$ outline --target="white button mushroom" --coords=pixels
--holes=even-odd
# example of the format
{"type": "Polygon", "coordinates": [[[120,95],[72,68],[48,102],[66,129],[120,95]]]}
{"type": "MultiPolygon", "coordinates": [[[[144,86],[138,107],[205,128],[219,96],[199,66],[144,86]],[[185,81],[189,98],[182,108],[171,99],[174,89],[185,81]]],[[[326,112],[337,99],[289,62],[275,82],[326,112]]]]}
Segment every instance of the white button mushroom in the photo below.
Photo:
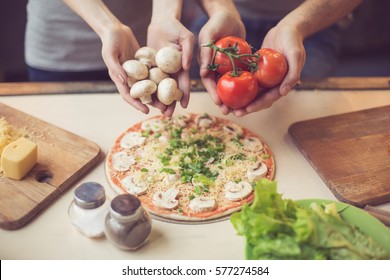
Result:
{"type": "Polygon", "coordinates": [[[137,81],[138,80],[129,77],[127,77],[127,84],[129,87],[130,89],[137,81]]]}
{"type": "Polygon", "coordinates": [[[164,177],[163,182],[166,184],[171,184],[179,181],[180,180],[180,176],[176,174],[168,174],[168,175],[164,177]]]}
{"type": "Polygon", "coordinates": [[[126,73],[128,77],[132,78],[133,80],[137,80],[137,81],[145,79],[148,77],[148,69],[145,64],[137,60],[129,60],[125,62],[124,62],[122,66],[126,73]]]}
{"type": "Polygon", "coordinates": [[[169,74],[173,74],[177,72],[181,69],[182,62],[181,53],[177,50],[171,47],[164,47],[157,51],[156,56],[156,63],[158,67],[159,68],[164,72],[169,74]]]}
{"type": "Polygon", "coordinates": [[[127,153],[125,152],[119,152],[112,155],[112,165],[114,170],[119,171],[125,171],[129,169],[131,165],[135,164],[135,162],[136,162],[134,157],[127,155],[127,153]]]}
{"type": "Polygon", "coordinates": [[[253,188],[252,187],[248,182],[244,181],[242,181],[238,183],[232,182],[234,181],[230,181],[224,186],[225,192],[225,197],[229,200],[234,201],[238,201],[243,199],[247,197],[253,192],[253,188]]]}
{"type": "Polygon", "coordinates": [[[164,192],[156,192],[153,196],[153,203],[158,207],[165,209],[172,210],[177,208],[179,203],[177,199],[176,198],[179,192],[175,188],[171,188],[164,192]]]}
{"type": "Polygon", "coordinates": [[[145,194],[147,190],[147,186],[143,186],[135,185],[133,182],[131,177],[130,176],[126,176],[121,182],[122,186],[124,186],[126,190],[135,195],[140,195],[145,194]]]}
{"type": "Polygon", "coordinates": [[[244,139],[244,148],[251,151],[256,151],[258,152],[264,149],[263,144],[256,138],[252,137],[248,137],[244,139]]]}
{"type": "Polygon", "coordinates": [[[156,66],[155,58],[156,56],[156,50],[150,47],[140,47],[135,54],[135,59],[136,59],[145,64],[149,69],[152,67],[156,66]]]}
{"type": "Polygon", "coordinates": [[[130,149],[134,147],[139,146],[144,144],[146,140],[146,138],[142,136],[143,135],[139,132],[129,132],[122,138],[120,142],[120,146],[125,149],[130,149]]]}
{"type": "Polygon", "coordinates": [[[195,118],[195,122],[199,127],[204,128],[209,128],[214,122],[215,124],[215,118],[212,117],[206,114],[202,115],[200,115],[195,118]]]}
{"type": "Polygon", "coordinates": [[[158,137],[158,141],[163,144],[164,143],[168,143],[169,139],[170,138],[166,135],[160,135],[162,136],[158,137]]]}
{"type": "Polygon", "coordinates": [[[130,96],[133,98],[139,98],[142,103],[145,104],[152,102],[152,97],[150,96],[155,93],[157,89],[157,85],[153,82],[149,80],[142,80],[135,83],[130,90],[130,96]]]}
{"type": "Polygon", "coordinates": [[[238,126],[234,124],[230,125],[224,125],[223,128],[224,132],[225,132],[230,135],[234,136],[238,135],[242,135],[243,132],[241,127],[238,126]]]}
{"type": "Polygon", "coordinates": [[[189,206],[190,209],[194,212],[200,213],[201,212],[206,212],[214,210],[217,206],[216,200],[214,198],[210,197],[200,196],[198,196],[196,197],[190,201],[189,206]]]}
{"type": "Polygon", "coordinates": [[[247,172],[247,176],[250,181],[257,180],[261,178],[265,177],[268,171],[268,169],[265,163],[260,163],[260,165],[258,167],[249,169],[247,172]]]}
{"type": "Polygon", "coordinates": [[[175,101],[180,101],[183,95],[182,91],[178,88],[177,83],[174,79],[170,78],[165,78],[167,79],[162,80],[158,86],[157,91],[157,97],[163,104],[168,105],[172,104],[175,101]]]}
{"type": "Polygon", "coordinates": [[[149,70],[149,74],[148,79],[154,82],[158,85],[159,85],[161,81],[167,78],[169,78],[169,75],[160,70],[158,67],[154,67],[156,68],[152,68],[149,70]]]}
{"type": "Polygon", "coordinates": [[[148,120],[145,120],[141,125],[141,129],[145,131],[150,130],[154,132],[159,132],[163,129],[164,125],[164,124],[161,119],[152,119],[148,120]]]}

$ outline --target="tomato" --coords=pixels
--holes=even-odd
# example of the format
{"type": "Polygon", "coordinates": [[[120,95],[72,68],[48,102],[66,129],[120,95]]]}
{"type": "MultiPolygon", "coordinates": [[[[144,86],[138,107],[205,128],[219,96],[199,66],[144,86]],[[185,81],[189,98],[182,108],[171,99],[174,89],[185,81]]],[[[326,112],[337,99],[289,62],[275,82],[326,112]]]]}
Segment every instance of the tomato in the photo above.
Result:
{"type": "Polygon", "coordinates": [[[286,75],[288,68],[287,62],[284,56],[279,52],[275,50],[268,48],[263,48],[255,52],[261,55],[260,56],[257,62],[257,69],[254,74],[258,82],[260,87],[265,88],[272,88],[280,84],[286,75]]]}
{"type": "Polygon", "coordinates": [[[240,75],[236,77],[229,74],[229,72],[224,74],[218,81],[217,86],[217,92],[219,97],[224,104],[229,107],[233,109],[237,109],[242,108],[246,106],[252,102],[256,98],[259,89],[257,81],[253,74],[247,71],[242,71],[240,75]]]}
{"type": "MultiPolygon", "coordinates": [[[[252,50],[250,45],[243,39],[238,37],[230,36],[222,38],[215,43],[215,46],[222,48],[233,47],[237,43],[237,54],[252,54],[252,50]]],[[[233,67],[230,58],[225,54],[217,51],[214,64],[219,65],[216,71],[222,75],[233,70],[233,67]]],[[[248,66],[237,58],[233,58],[236,68],[243,70],[247,70],[248,66]]],[[[251,60],[247,58],[248,63],[251,60]]],[[[241,59],[245,61],[245,57],[241,59]]]]}

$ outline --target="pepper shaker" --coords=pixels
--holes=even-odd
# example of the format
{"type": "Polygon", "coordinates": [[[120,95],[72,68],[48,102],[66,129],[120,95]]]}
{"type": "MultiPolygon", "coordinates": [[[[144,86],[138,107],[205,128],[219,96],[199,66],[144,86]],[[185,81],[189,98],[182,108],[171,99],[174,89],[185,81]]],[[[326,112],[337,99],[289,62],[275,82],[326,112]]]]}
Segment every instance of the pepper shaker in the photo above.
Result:
{"type": "Polygon", "coordinates": [[[86,182],[77,187],[74,193],[74,198],[69,207],[68,214],[72,224],[83,234],[88,237],[93,238],[99,237],[104,235],[104,221],[108,211],[107,207],[105,191],[103,186],[94,182],[86,182]]]}
{"type": "Polygon", "coordinates": [[[105,235],[110,242],[119,248],[125,250],[135,250],[141,247],[149,238],[151,231],[151,220],[147,212],[142,207],[139,199],[135,196],[131,194],[123,194],[117,196],[111,201],[109,213],[107,214],[105,222],[105,235]]]}

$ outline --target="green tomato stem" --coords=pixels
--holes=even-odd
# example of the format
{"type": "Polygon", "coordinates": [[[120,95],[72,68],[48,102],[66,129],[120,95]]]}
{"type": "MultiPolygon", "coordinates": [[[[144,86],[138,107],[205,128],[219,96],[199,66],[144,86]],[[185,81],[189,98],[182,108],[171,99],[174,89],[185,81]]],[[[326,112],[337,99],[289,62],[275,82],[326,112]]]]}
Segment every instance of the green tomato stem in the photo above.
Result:
{"type": "Polygon", "coordinates": [[[237,45],[239,44],[236,42],[233,47],[231,46],[224,48],[217,47],[214,43],[214,41],[209,42],[211,43],[200,45],[203,47],[208,47],[212,49],[213,51],[213,55],[211,61],[207,67],[209,70],[216,71],[220,65],[215,64],[215,59],[218,52],[222,53],[228,56],[232,64],[233,70],[229,74],[235,77],[236,77],[240,75],[241,71],[237,68],[235,64],[234,59],[238,59],[241,62],[248,66],[248,67],[251,71],[255,71],[257,68],[257,62],[260,56],[259,54],[238,54],[237,45]],[[242,59],[244,57],[249,57],[254,58],[251,62],[247,62],[242,59]]]}

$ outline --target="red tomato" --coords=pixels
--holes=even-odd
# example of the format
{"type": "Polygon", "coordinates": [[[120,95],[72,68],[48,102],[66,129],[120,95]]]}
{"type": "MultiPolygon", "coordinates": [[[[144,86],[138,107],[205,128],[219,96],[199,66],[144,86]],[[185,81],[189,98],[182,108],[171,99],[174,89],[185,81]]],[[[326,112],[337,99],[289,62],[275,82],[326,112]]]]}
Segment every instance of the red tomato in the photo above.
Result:
{"type": "Polygon", "coordinates": [[[259,89],[257,81],[253,74],[247,71],[242,71],[240,75],[236,77],[226,73],[218,80],[217,87],[217,91],[218,95],[223,103],[227,106],[233,109],[238,109],[244,107],[253,101],[256,97],[259,89]]]}
{"type": "MultiPolygon", "coordinates": [[[[252,54],[252,50],[250,46],[244,39],[237,37],[231,36],[227,36],[217,41],[215,44],[217,47],[222,48],[233,47],[237,42],[237,54],[252,54]]],[[[222,75],[233,70],[232,64],[230,59],[225,53],[217,52],[215,59],[215,64],[219,66],[216,71],[222,75]]],[[[235,57],[233,60],[237,69],[245,70],[249,69],[247,65],[235,57]]],[[[250,60],[251,59],[246,59],[249,63],[250,60]]],[[[245,61],[245,58],[240,58],[245,61]]]]}
{"type": "Polygon", "coordinates": [[[287,62],[284,56],[279,52],[275,50],[268,48],[263,48],[256,52],[260,55],[259,59],[257,63],[258,69],[254,73],[255,76],[258,82],[260,87],[265,88],[272,88],[280,84],[284,78],[287,72],[288,67],[287,62]]]}

